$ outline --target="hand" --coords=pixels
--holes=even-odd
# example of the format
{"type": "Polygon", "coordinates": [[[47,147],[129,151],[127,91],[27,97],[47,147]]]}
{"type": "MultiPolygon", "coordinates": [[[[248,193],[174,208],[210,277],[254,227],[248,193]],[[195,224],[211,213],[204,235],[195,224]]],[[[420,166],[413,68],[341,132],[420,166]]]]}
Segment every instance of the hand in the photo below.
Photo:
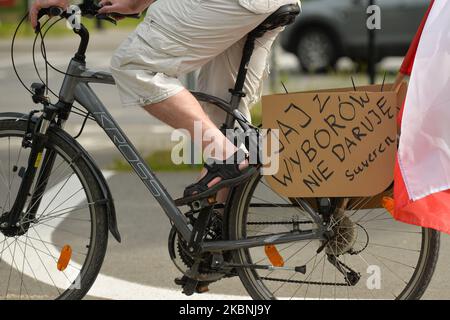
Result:
{"type": "Polygon", "coordinates": [[[52,7],[52,6],[59,7],[65,10],[66,10],[69,5],[69,1],[67,0],[35,0],[30,9],[29,16],[31,22],[32,28],[36,28],[38,21],[37,17],[40,9],[52,7]]]}
{"type": "Polygon", "coordinates": [[[125,14],[136,14],[141,12],[152,3],[155,1],[153,0],[100,0],[99,5],[103,7],[99,11],[100,14],[116,13],[125,14]]]}

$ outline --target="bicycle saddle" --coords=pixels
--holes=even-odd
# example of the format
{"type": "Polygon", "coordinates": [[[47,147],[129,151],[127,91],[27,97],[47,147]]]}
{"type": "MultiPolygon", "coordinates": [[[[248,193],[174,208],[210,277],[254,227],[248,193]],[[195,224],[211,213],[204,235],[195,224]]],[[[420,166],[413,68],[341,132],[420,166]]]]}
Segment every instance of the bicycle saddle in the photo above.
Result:
{"type": "Polygon", "coordinates": [[[273,13],[257,27],[252,31],[258,38],[268,31],[275,29],[279,27],[283,27],[293,23],[297,15],[301,12],[301,7],[297,4],[290,4],[281,6],[278,10],[273,13]]]}

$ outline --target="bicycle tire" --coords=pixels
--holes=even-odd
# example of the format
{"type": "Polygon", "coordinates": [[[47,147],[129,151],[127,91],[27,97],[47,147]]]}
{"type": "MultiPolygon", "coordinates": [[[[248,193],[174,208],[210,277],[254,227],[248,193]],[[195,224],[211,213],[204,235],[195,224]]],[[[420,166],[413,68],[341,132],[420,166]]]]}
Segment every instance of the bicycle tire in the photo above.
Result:
{"type": "MultiPolygon", "coordinates": [[[[68,288],[55,299],[60,300],[73,300],[82,299],[88,292],[95,281],[100,271],[106,253],[108,238],[108,221],[106,209],[104,205],[89,205],[89,211],[92,218],[91,223],[91,236],[88,253],[80,271],[79,283],[78,287],[68,288]]],[[[87,162],[88,158],[83,156],[86,152],[66,133],[57,127],[50,127],[48,134],[48,140],[44,148],[55,150],[61,158],[69,162],[74,171],[81,182],[85,192],[89,197],[88,201],[94,203],[104,201],[100,185],[90,168],[87,162]]],[[[8,120],[0,120],[0,137],[23,137],[27,129],[27,121],[8,120]]],[[[33,130],[34,124],[31,127],[33,130]]]]}

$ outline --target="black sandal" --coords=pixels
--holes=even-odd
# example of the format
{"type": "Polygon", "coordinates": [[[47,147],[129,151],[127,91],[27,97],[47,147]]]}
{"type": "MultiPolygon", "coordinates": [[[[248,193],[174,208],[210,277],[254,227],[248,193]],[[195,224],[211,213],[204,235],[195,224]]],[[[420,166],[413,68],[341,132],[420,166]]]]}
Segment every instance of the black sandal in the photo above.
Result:
{"type": "Polygon", "coordinates": [[[234,186],[243,182],[255,174],[257,170],[256,166],[250,164],[247,168],[240,170],[239,166],[242,161],[237,160],[248,160],[248,155],[244,154],[243,150],[239,149],[238,151],[225,161],[221,161],[215,160],[211,165],[205,162],[204,166],[207,170],[207,174],[197,182],[186,187],[183,198],[175,200],[175,205],[180,206],[185,205],[193,202],[197,200],[204,199],[216,194],[222,188],[234,186]],[[217,177],[221,178],[221,181],[210,187],[207,185],[217,177]]]}

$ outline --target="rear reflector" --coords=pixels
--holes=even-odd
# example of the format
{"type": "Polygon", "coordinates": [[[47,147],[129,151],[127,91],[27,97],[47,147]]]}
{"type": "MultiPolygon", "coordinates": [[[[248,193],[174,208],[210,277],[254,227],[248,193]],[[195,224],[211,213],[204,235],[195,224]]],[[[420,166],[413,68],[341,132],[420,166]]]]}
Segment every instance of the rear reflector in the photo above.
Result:
{"type": "Polygon", "coordinates": [[[265,253],[272,265],[276,267],[283,267],[284,265],[284,261],[282,257],[278,251],[275,245],[266,245],[265,248],[265,253]]]}

